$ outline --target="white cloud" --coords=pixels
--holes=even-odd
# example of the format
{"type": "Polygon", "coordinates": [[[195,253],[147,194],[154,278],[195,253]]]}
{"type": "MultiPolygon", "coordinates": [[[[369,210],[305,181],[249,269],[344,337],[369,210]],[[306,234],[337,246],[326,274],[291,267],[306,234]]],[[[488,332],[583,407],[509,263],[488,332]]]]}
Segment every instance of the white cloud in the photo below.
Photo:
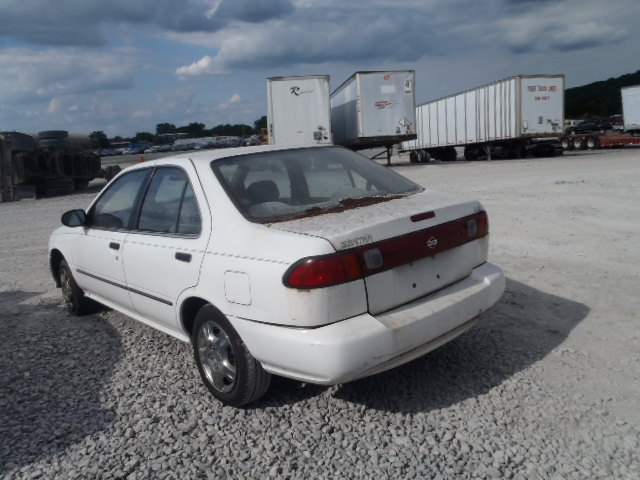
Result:
{"type": "Polygon", "coordinates": [[[609,44],[616,43],[627,36],[627,32],[624,28],[616,27],[609,25],[603,25],[592,21],[576,25],[569,25],[565,28],[557,31],[552,35],[551,43],[557,45],[559,49],[568,50],[586,48],[603,44],[609,44]]]}
{"type": "Polygon", "coordinates": [[[263,0],[259,2],[251,0],[111,0],[107,2],[96,0],[28,0],[2,0],[2,21],[0,25],[0,35],[10,36],[21,41],[37,45],[82,46],[102,47],[107,44],[106,31],[113,25],[151,25],[175,32],[217,31],[236,21],[255,23],[268,19],[286,17],[295,9],[289,0],[263,0]]]}
{"type": "Polygon", "coordinates": [[[132,118],[147,118],[152,116],[153,112],[150,110],[136,110],[131,114],[132,118]]]}
{"type": "Polygon", "coordinates": [[[220,104],[217,106],[218,110],[226,110],[230,108],[234,107],[235,104],[238,104],[242,102],[242,100],[239,94],[236,93],[230,97],[228,101],[220,104]]]}
{"type": "Polygon", "coordinates": [[[176,70],[176,74],[183,77],[190,76],[195,76],[207,74],[225,73],[216,69],[213,58],[207,55],[205,55],[199,60],[195,62],[190,65],[181,67],[176,70]]]}
{"type": "Polygon", "coordinates": [[[35,100],[35,97],[48,97],[53,98],[63,95],[118,89],[127,89],[133,86],[133,70],[140,67],[140,62],[132,56],[120,56],[118,52],[97,54],[73,49],[52,50],[35,50],[23,48],[0,49],[0,100],[9,101],[35,100]]]}
{"type": "Polygon", "coordinates": [[[604,3],[586,3],[573,0],[569,0],[562,2],[552,2],[540,5],[533,11],[505,17],[497,21],[498,32],[502,31],[506,45],[516,52],[549,51],[547,52],[577,50],[614,44],[622,40],[628,36],[628,32],[624,25],[624,20],[613,13],[608,5],[604,3]]]}
{"type": "Polygon", "coordinates": [[[61,101],[57,98],[53,98],[49,103],[49,105],[47,111],[49,113],[57,113],[60,109],[61,105],[61,101]]]}

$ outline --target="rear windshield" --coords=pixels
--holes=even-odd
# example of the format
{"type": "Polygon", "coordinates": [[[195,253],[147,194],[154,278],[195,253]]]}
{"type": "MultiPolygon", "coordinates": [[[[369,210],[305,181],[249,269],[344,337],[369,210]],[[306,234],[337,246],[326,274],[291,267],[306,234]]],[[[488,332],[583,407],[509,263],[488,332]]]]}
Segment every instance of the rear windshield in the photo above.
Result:
{"type": "Polygon", "coordinates": [[[231,198],[245,217],[255,222],[268,223],[334,212],[371,204],[422,191],[421,186],[361,155],[341,147],[322,147],[318,148],[303,148],[251,154],[220,159],[212,162],[212,169],[231,198]]]}

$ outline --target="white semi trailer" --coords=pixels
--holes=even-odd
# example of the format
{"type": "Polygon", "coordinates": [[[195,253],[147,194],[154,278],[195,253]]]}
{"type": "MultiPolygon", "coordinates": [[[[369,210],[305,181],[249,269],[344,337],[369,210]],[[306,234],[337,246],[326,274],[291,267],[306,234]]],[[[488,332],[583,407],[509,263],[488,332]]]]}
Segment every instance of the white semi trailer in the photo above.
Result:
{"type": "Polygon", "coordinates": [[[268,123],[269,144],[276,145],[297,145],[301,146],[317,144],[331,144],[331,122],[329,76],[325,75],[273,77],[267,79],[268,123]]]}
{"type": "Polygon", "coordinates": [[[493,156],[520,158],[529,151],[536,156],[550,156],[563,151],[557,138],[563,133],[564,113],[564,75],[519,75],[420,105],[416,109],[416,140],[402,143],[400,151],[409,151],[411,162],[427,161],[431,157],[451,162],[458,156],[455,147],[464,147],[464,157],[469,160],[474,160],[486,155],[489,159],[493,156]]]}
{"type": "Polygon", "coordinates": [[[624,87],[621,90],[624,125],[624,130],[628,132],[636,132],[640,131],[640,85],[624,87]]]}
{"type": "Polygon", "coordinates": [[[386,149],[388,162],[392,146],[406,140],[415,139],[415,71],[410,70],[402,71],[378,71],[356,72],[331,94],[331,112],[334,143],[355,150],[382,147],[386,149]]]}

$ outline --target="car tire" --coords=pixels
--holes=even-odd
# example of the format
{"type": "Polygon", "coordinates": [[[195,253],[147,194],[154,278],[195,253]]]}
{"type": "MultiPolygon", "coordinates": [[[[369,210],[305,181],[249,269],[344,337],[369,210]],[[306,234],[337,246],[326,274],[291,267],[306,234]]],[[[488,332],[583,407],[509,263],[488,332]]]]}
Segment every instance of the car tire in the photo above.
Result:
{"type": "Polygon", "coordinates": [[[214,397],[229,406],[240,407],[252,402],[263,396],[269,387],[271,376],[251,354],[237,332],[226,318],[211,305],[205,305],[197,313],[192,334],[192,345],[197,366],[204,383],[214,397]]]}
{"type": "Polygon", "coordinates": [[[66,260],[62,260],[59,266],[59,280],[62,291],[63,298],[71,313],[78,316],[90,313],[95,310],[95,305],[90,299],[86,298],[84,292],[77,284],[71,272],[71,270],[66,260]]]}

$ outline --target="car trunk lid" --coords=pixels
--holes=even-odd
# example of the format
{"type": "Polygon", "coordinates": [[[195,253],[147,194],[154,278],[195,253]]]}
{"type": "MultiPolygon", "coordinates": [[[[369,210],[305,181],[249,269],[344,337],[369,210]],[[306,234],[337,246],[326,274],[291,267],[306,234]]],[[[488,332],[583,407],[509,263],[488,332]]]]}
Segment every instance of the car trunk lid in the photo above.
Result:
{"type": "Polygon", "coordinates": [[[472,269],[485,261],[487,256],[487,224],[486,217],[479,202],[432,191],[426,191],[416,194],[373,205],[271,224],[271,228],[324,238],[330,242],[337,251],[352,251],[358,256],[364,273],[370,314],[376,314],[391,309],[437,290],[469,275],[472,269]]]}

